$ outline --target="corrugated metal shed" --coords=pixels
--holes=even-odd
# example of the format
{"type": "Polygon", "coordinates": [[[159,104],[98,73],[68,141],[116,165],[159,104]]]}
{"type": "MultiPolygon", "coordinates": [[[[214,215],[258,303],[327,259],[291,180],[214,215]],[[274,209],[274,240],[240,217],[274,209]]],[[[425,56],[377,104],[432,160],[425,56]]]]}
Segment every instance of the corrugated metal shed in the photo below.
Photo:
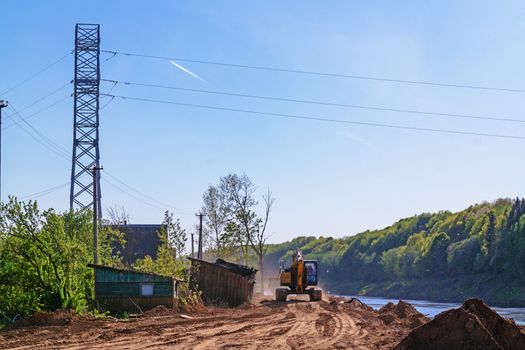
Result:
{"type": "Polygon", "coordinates": [[[231,263],[218,259],[216,263],[212,263],[197,259],[189,258],[192,264],[190,278],[190,289],[197,291],[201,291],[203,300],[207,304],[220,304],[225,303],[233,307],[252,301],[255,279],[256,270],[251,268],[231,263]]]}
{"type": "Polygon", "coordinates": [[[112,312],[137,312],[140,310],[144,311],[159,305],[163,305],[169,308],[173,308],[176,306],[179,281],[171,277],[133,271],[98,265],[88,264],[95,270],[95,299],[99,306],[112,312]]]}

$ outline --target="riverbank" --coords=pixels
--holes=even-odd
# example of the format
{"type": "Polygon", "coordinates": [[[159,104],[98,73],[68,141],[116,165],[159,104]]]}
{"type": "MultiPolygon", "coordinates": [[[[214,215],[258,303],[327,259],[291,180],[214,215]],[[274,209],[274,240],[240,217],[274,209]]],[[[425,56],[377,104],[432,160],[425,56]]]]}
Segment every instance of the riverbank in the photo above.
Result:
{"type": "Polygon", "coordinates": [[[525,307],[525,286],[516,280],[509,281],[481,276],[470,276],[463,278],[441,279],[422,279],[416,280],[376,282],[358,281],[337,284],[328,288],[332,294],[351,295],[361,295],[399,299],[411,299],[444,302],[461,303],[468,298],[480,298],[488,304],[499,307],[525,307]]]}

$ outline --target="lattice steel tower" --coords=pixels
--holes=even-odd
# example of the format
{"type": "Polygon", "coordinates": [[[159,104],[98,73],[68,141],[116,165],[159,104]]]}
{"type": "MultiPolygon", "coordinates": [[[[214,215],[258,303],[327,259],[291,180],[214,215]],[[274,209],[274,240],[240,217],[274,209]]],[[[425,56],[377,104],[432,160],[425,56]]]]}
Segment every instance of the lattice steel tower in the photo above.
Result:
{"type": "MultiPolygon", "coordinates": [[[[99,167],[99,104],[100,62],[99,58],[100,50],[100,26],[96,24],[77,24],[75,30],[75,68],[74,91],[74,128],[70,200],[70,209],[83,209],[93,207],[93,178],[92,173],[93,167],[99,167]]],[[[100,171],[96,177],[97,201],[97,212],[101,213],[100,171]]]]}

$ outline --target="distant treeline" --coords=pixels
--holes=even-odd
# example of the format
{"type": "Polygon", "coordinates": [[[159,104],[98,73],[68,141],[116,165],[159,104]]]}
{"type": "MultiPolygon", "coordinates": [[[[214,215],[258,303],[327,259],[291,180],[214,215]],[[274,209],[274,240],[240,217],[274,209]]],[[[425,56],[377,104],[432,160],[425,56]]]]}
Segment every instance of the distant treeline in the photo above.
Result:
{"type": "Polygon", "coordinates": [[[327,289],[335,293],[363,294],[402,298],[421,298],[442,301],[460,301],[467,297],[478,296],[495,305],[525,306],[525,199],[499,199],[492,203],[477,204],[457,213],[443,211],[433,214],[427,213],[400,220],[391,226],[381,230],[368,231],[342,239],[306,237],[299,237],[289,242],[270,246],[265,261],[268,271],[274,270],[281,258],[289,258],[293,249],[301,249],[307,258],[318,259],[321,265],[321,281],[327,289]]]}

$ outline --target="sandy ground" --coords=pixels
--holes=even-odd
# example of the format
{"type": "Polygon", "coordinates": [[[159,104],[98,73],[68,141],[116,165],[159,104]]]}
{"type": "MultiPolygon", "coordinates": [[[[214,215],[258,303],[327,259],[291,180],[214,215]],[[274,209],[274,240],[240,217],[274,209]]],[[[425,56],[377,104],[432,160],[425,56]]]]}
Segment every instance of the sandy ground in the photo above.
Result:
{"type": "Polygon", "coordinates": [[[421,315],[409,315],[402,317],[389,313],[376,311],[356,301],[352,302],[337,300],[314,302],[294,300],[284,303],[258,297],[252,305],[245,305],[235,309],[219,308],[211,308],[204,312],[191,315],[193,319],[182,319],[179,314],[168,312],[123,320],[105,320],[74,317],[65,321],[63,325],[47,326],[17,326],[0,332],[0,349],[203,349],[229,349],[233,348],[254,349],[384,349],[392,348],[414,328],[428,320],[421,315]]]}

